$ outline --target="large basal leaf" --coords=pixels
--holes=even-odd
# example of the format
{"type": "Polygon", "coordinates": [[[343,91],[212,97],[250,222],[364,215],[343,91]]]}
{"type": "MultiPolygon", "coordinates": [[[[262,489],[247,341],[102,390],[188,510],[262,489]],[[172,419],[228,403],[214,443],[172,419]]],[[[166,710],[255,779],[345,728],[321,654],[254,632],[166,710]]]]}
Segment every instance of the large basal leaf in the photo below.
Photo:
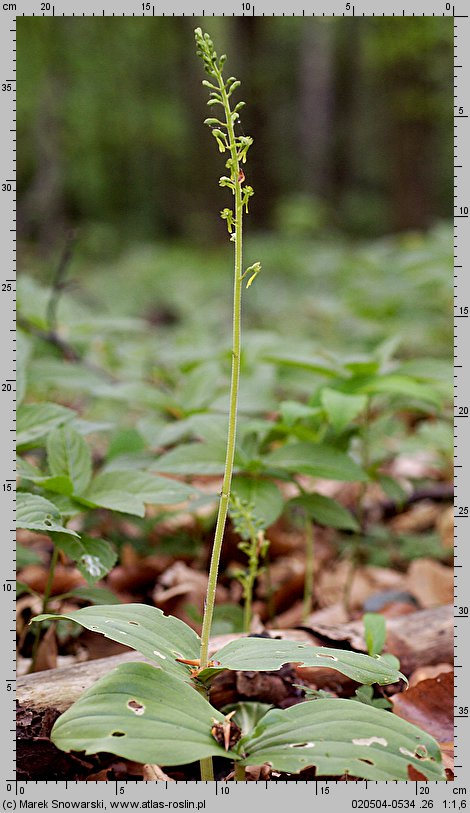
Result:
{"type": "Polygon", "coordinates": [[[284,503],[282,495],[276,485],[271,481],[262,479],[242,476],[237,476],[232,479],[231,493],[237,496],[241,501],[252,505],[254,517],[259,521],[261,527],[265,528],[272,524],[279,517],[282,512],[284,503]]]}
{"type": "Polygon", "coordinates": [[[117,559],[117,554],[113,547],[106,541],[99,539],[83,536],[79,539],[75,539],[69,536],[61,536],[59,535],[55,537],[55,544],[62,550],[76,563],[78,569],[82,574],[89,585],[93,585],[99,580],[105,577],[114,565],[117,559]]]}
{"type": "Polygon", "coordinates": [[[148,664],[140,663],[128,663],[118,667],[88,690],[56,721],[51,734],[52,741],[60,750],[84,752],[88,754],[107,752],[138,762],[165,765],[180,765],[211,756],[238,758],[218,744],[210,732],[215,721],[223,722],[223,715],[191,686],[148,664]]]}
{"type": "Polygon", "coordinates": [[[78,537],[77,533],[64,527],[62,523],[62,517],[57,507],[46,499],[38,495],[24,492],[18,492],[16,499],[16,523],[18,528],[49,533],[55,532],[67,534],[78,537]]]}
{"type": "Polygon", "coordinates": [[[292,641],[261,638],[242,638],[228,644],[213,655],[213,660],[217,661],[220,668],[245,671],[271,671],[279,669],[286,663],[298,663],[304,666],[328,667],[336,670],[360,683],[369,684],[377,683],[383,685],[393,683],[401,679],[407,681],[404,676],[380,657],[370,657],[361,653],[323,647],[317,647],[292,641]]]}
{"type": "Polygon", "coordinates": [[[73,419],[76,413],[69,409],[58,404],[50,403],[39,403],[37,404],[26,404],[19,406],[17,414],[17,431],[16,438],[18,447],[30,445],[42,439],[53,429],[73,419]]]}
{"type": "Polygon", "coordinates": [[[47,453],[49,469],[53,475],[69,477],[73,484],[73,493],[78,495],[85,491],[91,479],[92,473],[92,463],[91,454],[87,444],[81,435],[70,426],[66,425],[56,429],[49,434],[47,440],[47,453]]]}
{"type": "Polygon", "coordinates": [[[399,720],[393,714],[349,700],[331,698],[308,701],[285,710],[271,710],[265,715],[252,733],[239,742],[239,752],[246,754],[242,764],[258,765],[268,762],[277,770],[295,773],[309,766],[316,766],[317,776],[339,776],[345,774],[371,780],[408,780],[408,766],[412,766],[429,780],[445,780],[439,747],[431,736],[412,725],[399,720]]]}
{"type": "Polygon", "coordinates": [[[359,529],[358,523],[349,510],[336,501],[323,495],[316,493],[305,494],[293,499],[288,503],[289,507],[295,508],[297,506],[303,510],[308,517],[316,523],[330,527],[355,531],[359,529]]]}
{"type": "Polygon", "coordinates": [[[67,619],[74,621],[90,630],[102,633],[106,637],[125,645],[139,652],[166,671],[182,679],[187,679],[189,672],[188,667],[174,660],[178,657],[192,660],[199,658],[200,640],[197,634],[182,621],[174,617],[165,615],[160,609],[140,604],[108,605],[89,607],[65,614],[56,614],[38,615],[32,620],[39,622],[44,620],[67,619]]]}
{"type": "Polygon", "coordinates": [[[294,474],[303,473],[316,477],[342,481],[363,481],[367,479],[366,473],[347,455],[331,447],[324,445],[305,442],[288,444],[272,452],[264,457],[264,464],[272,468],[286,470],[294,474]]]}
{"type": "Polygon", "coordinates": [[[162,505],[183,502],[195,492],[190,486],[172,479],[156,476],[143,471],[128,470],[104,472],[95,477],[89,487],[82,496],[83,501],[89,504],[140,516],[145,516],[145,504],[158,504],[162,505]]]}

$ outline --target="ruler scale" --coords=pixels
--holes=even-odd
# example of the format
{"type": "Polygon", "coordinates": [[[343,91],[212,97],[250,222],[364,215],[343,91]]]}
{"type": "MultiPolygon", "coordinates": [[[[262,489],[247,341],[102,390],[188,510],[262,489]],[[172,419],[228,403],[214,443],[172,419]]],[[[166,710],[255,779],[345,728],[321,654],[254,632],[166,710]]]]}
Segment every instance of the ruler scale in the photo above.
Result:
{"type": "Polygon", "coordinates": [[[0,2],[0,130],[1,134],[0,173],[1,249],[0,298],[0,500],[2,527],[2,573],[0,615],[0,641],[2,646],[0,696],[1,744],[0,787],[4,810],[89,808],[94,809],[178,809],[239,811],[240,803],[283,805],[310,802],[324,811],[359,809],[465,810],[467,803],[466,769],[470,762],[468,681],[470,672],[470,654],[467,646],[470,623],[468,590],[469,566],[465,537],[470,523],[470,464],[466,461],[470,444],[470,381],[466,364],[470,339],[470,284],[466,273],[470,256],[469,210],[470,206],[469,116],[470,58],[470,26],[467,3],[383,0],[379,3],[314,0],[310,3],[250,2],[215,0],[203,9],[183,0],[165,0],[159,4],[129,0],[59,0],[55,2],[20,0],[16,3],[0,2]],[[16,16],[165,16],[434,16],[453,17],[454,24],[454,362],[455,428],[454,437],[455,478],[455,588],[454,592],[455,686],[455,730],[456,752],[455,781],[445,783],[324,781],[308,782],[301,781],[244,783],[160,782],[22,782],[15,780],[15,499],[16,465],[14,448],[16,391],[15,313],[16,301],[16,107],[16,16]]]}

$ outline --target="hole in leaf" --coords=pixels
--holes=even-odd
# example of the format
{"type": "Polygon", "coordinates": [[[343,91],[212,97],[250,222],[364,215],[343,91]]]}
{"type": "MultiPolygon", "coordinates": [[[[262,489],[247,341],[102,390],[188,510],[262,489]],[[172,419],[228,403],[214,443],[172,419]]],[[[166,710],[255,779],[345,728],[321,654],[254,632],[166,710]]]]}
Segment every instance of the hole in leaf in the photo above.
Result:
{"type": "Polygon", "coordinates": [[[140,626],[139,622],[133,621],[132,620],[127,622],[129,625],[137,626],[140,626]]]}
{"type": "Polygon", "coordinates": [[[160,651],[155,650],[154,649],[153,654],[162,659],[166,659],[166,656],[159,652],[160,651]]]}
{"type": "Polygon", "coordinates": [[[427,758],[428,754],[426,746],[424,744],[420,744],[416,747],[415,754],[418,759],[422,759],[427,758]]]}
{"type": "Polygon", "coordinates": [[[111,736],[116,737],[121,737],[125,736],[125,732],[119,731],[113,731],[115,732],[111,732],[111,736]]]}
{"type": "Polygon", "coordinates": [[[290,747],[295,748],[310,748],[315,746],[315,742],[306,742],[302,743],[290,744],[289,748],[290,747]]]}
{"type": "Polygon", "coordinates": [[[45,516],[44,520],[44,524],[49,527],[51,527],[53,524],[52,515],[49,514],[45,516]]]}
{"type": "Polygon", "coordinates": [[[375,764],[372,760],[365,758],[361,758],[363,757],[359,758],[359,761],[372,766],[375,764]]]}
{"type": "Polygon", "coordinates": [[[381,737],[373,736],[369,738],[359,739],[353,739],[352,742],[354,745],[363,746],[369,746],[374,744],[378,744],[387,747],[388,743],[386,739],[381,737]]]}
{"type": "Polygon", "coordinates": [[[145,713],[145,706],[134,699],[133,699],[129,701],[128,700],[127,706],[130,710],[134,711],[135,714],[139,716],[145,713]]]}
{"type": "Polygon", "coordinates": [[[317,653],[316,654],[317,657],[321,657],[335,661],[336,661],[339,659],[331,654],[317,653]]]}

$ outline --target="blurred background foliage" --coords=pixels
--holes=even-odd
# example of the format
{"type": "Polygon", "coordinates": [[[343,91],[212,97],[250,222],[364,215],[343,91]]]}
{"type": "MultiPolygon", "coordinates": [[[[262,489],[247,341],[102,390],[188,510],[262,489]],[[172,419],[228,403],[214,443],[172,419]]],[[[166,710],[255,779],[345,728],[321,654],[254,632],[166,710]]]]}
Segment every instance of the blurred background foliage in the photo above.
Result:
{"type": "MultiPolygon", "coordinates": [[[[255,138],[246,167],[247,182],[256,190],[244,228],[245,265],[261,260],[263,271],[244,297],[242,371],[237,451],[238,497],[255,488],[259,516],[273,520],[285,507],[276,483],[280,471],[289,488],[303,461],[288,464],[293,449],[323,463],[313,475],[354,481],[364,471],[370,479],[372,504],[380,493],[399,505],[412,490],[436,486],[447,500],[453,461],[452,402],[453,293],[452,19],[447,17],[359,18],[181,18],[19,17],[18,22],[18,245],[21,273],[18,278],[18,424],[24,513],[42,496],[53,503],[64,523],[80,512],[79,526],[95,552],[96,537],[115,542],[129,566],[129,544],[146,554],[162,542],[173,556],[201,556],[220,486],[194,495],[195,522],[155,532],[161,520],[175,518],[157,488],[155,472],[209,481],[223,469],[231,358],[233,250],[219,211],[230,204],[230,193],[217,185],[225,164],[203,119],[210,115],[201,65],[195,54],[193,28],[201,24],[228,57],[227,71],[243,81],[235,98],[247,101],[242,116],[243,132],[255,138]],[[57,476],[53,445],[62,442],[62,429],[82,453],[83,469],[77,484],[57,476]],[[138,523],[130,527],[100,510],[126,511],[138,523]],[[144,518],[144,501],[155,508],[144,518]]],[[[433,523],[395,533],[373,511],[358,535],[339,538],[337,551],[354,563],[394,564],[422,556],[448,557],[433,523]]],[[[366,517],[366,490],[361,487],[337,496],[360,517],[366,517]]],[[[39,530],[29,519],[22,529],[39,530]]]]}
{"type": "Polygon", "coordinates": [[[225,228],[212,217],[221,202],[211,137],[201,120],[207,112],[193,45],[193,27],[200,22],[209,29],[220,50],[229,53],[229,70],[244,81],[240,94],[248,103],[242,119],[243,129],[257,137],[249,172],[257,195],[253,220],[258,228],[279,228],[310,235],[328,227],[366,236],[413,227],[424,228],[452,212],[452,176],[450,172],[452,141],[452,19],[428,17],[341,19],[233,17],[198,20],[193,18],[21,18],[18,24],[18,130],[21,146],[18,182],[21,192],[20,233],[48,243],[62,221],[110,226],[123,238],[188,237],[205,243],[210,227],[222,240],[225,228]]]}
{"type": "MultiPolygon", "coordinates": [[[[22,264],[43,286],[49,284],[70,227],[78,230],[72,268],[75,306],[84,305],[100,312],[143,317],[152,325],[192,343],[197,335],[226,336],[230,310],[230,259],[225,225],[217,214],[229,201],[217,181],[223,169],[208,129],[201,124],[208,112],[192,31],[199,23],[210,32],[220,52],[229,54],[228,71],[243,80],[238,97],[248,102],[242,116],[243,131],[255,137],[246,177],[256,192],[247,222],[247,261],[262,260],[264,273],[246,299],[245,327],[321,342],[323,347],[369,349],[394,334],[402,340],[401,354],[450,355],[450,330],[452,239],[448,223],[453,209],[452,144],[452,19],[443,17],[363,18],[234,17],[196,18],[22,18],[18,19],[18,226],[22,264]]],[[[26,300],[40,296],[26,286],[26,300]]]]}

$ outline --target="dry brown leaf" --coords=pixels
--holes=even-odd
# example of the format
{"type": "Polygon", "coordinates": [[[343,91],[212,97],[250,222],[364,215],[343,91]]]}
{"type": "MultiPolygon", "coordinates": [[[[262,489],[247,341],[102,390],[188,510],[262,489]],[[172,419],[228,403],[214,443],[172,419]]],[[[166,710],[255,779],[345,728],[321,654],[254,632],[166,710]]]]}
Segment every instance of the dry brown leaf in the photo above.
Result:
{"type": "Polygon", "coordinates": [[[390,521],[389,526],[396,534],[416,534],[434,528],[440,518],[441,510],[440,506],[434,502],[426,500],[412,505],[409,510],[396,516],[390,521]]]}
{"type": "MultiPolygon", "coordinates": [[[[245,781],[267,781],[271,779],[271,774],[272,770],[268,763],[263,764],[265,765],[259,766],[247,766],[245,770],[245,781]]],[[[226,781],[234,781],[235,774],[233,771],[226,776],[226,781]]]]}
{"type": "Polygon", "coordinates": [[[393,704],[393,713],[421,728],[434,737],[439,743],[447,743],[452,742],[454,733],[454,679],[453,670],[441,674],[436,677],[427,679],[411,687],[405,692],[396,694],[391,697],[393,704]]]}
{"type": "Polygon", "coordinates": [[[143,781],[160,781],[173,782],[174,780],[169,777],[158,765],[154,764],[143,764],[143,781]]]}
{"type": "MultiPolygon", "coordinates": [[[[369,566],[355,569],[350,594],[350,608],[357,610],[362,609],[365,600],[375,593],[388,590],[397,589],[403,586],[403,576],[392,569],[369,566]]],[[[346,561],[341,561],[335,566],[321,572],[317,578],[316,595],[319,605],[325,607],[340,603],[344,600],[345,591],[351,574],[351,564],[346,561]]]]}
{"type": "Polygon", "coordinates": [[[440,536],[443,547],[451,550],[454,546],[454,507],[450,506],[441,513],[437,526],[438,532],[440,536]]]}
{"type": "Polygon", "coordinates": [[[311,613],[305,621],[304,626],[310,627],[314,628],[315,624],[320,624],[333,625],[346,623],[348,620],[348,616],[345,610],[343,603],[337,603],[311,613]]]}
{"type": "Polygon", "coordinates": [[[452,671],[453,667],[450,663],[439,663],[434,665],[418,667],[409,677],[409,683],[410,687],[415,685],[427,679],[435,678],[443,673],[452,671]]]}
{"type": "Polygon", "coordinates": [[[270,567],[268,572],[261,574],[258,583],[257,595],[266,599],[272,592],[271,603],[276,614],[281,613],[289,609],[295,601],[302,597],[304,588],[305,564],[305,558],[303,554],[297,554],[277,559],[270,567]]]}
{"type": "MultiPolygon", "coordinates": [[[[155,605],[169,614],[173,614],[180,618],[193,628],[198,629],[200,625],[194,623],[194,619],[187,612],[185,608],[189,605],[196,608],[197,612],[202,616],[207,586],[207,574],[196,570],[187,566],[183,561],[176,562],[162,574],[152,594],[152,599],[155,605]]],[[[218,584],[216,596],[216,603],[228,602],[228,591],[222,586],[218,584]]]]}
{"type": "Polygon", "coordinates": [[[447,780],[450,781],[454,779],[454,745],[453,741],[448,743],[440,743],[440,745],[443,763],[446,772],[447,780]]]}
{"type": "Polygon", "coordinates": [[[416,610],[416,605],[407,602],[395,601],[385,605],[379,612],[386,618],[395,618],[407,615],[413,614],[416,610]]]}
{"type": "MultiPolygon", "coordinates": [[[[86,581],[78,570],[72,567],[68,567],[58,564],[55,569],[51,592],[52,596],[68,592],[79,586],[85,585],[86,581]]],[[[50,569],[40,565],[32,564],[22,569],[21,576],[21,580],[31,588],[43,596],[46,586],[50,569]]]]}
{"type": "Polygon", "coordinates": [[[303,623],[303,601],[299,601],[294,603],[291,607],[284,612],[276,616],[268,626],[271,626],[275,628],[286,628],[298,626],[303,623]]]}
{"type": "Polygon", "coordinates": [[[96,773],[90,774],[84,781],[90,782],[103,781],[108,781],[109,779],[108,773],[109,769],[107,768],[96,773]]]}
{"type": "Polygon", "coordinates": [[[143,594],[149,589],[153,589],[158,577],[173,560],[171,557],[148,557],[127,565],[119,565],[114,568],[108,576],[107,580],[110,588],[118,594],[131,596],[136,593],[143,594]]]}
{"type": "Polygon", "coordinates": [[[57,658],[58,652],[55,625],[51,625],[48,629],[39,644],[35,661],[34,672],[39,672],[51,669],[55,669],[57,666],[57,658]]]}
{"type": "Polygon", "coordinates": [[[411,563],[406,576],[406,587],[417,599],[422,607],[426,609],[453,602],[454,592],[454,576],[453,569],[431,559],[418,559],[411,563]]]}
{"type": "Polygon", "coordinates": [[[16,618],[17,634],[21,636],[28,633],[30,631],[29,622],[32,617],[42,612],[42,598],[39,596],[35,596],[27,594],[18,598],[16,602],[16,618]]]}
{"type": "Polygon", "coordinates": [[[412,454],[405,454],[397,455],[389,465],[389,475],[397,479],[403,478],[408,479],[420,479],[430,477],[435,473],[439,474],[436,465],[436,459],[434,453],[423,451],[412,454]]]}

